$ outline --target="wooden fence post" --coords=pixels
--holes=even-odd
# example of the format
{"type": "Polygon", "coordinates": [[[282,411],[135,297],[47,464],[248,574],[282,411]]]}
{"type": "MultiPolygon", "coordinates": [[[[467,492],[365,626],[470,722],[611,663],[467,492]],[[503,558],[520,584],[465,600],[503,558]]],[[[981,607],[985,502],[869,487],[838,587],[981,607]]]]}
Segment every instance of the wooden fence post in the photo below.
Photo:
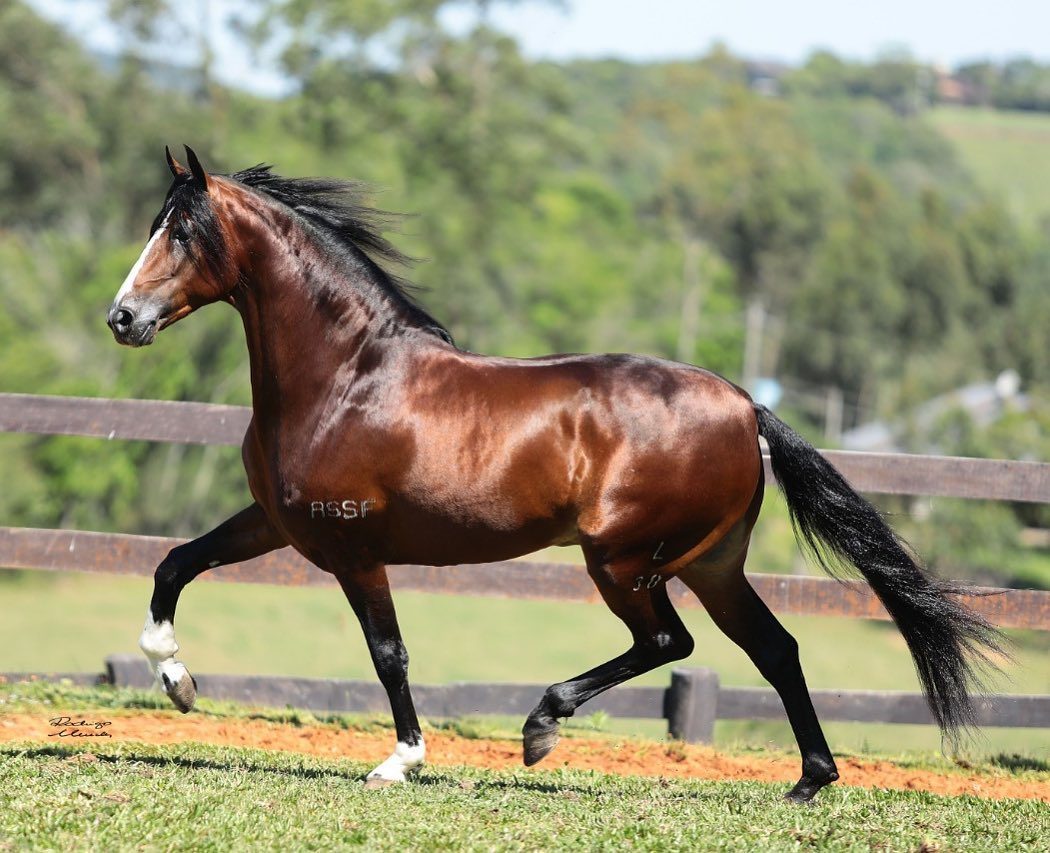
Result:
{"type": "Polygon", "coordinates": [[[108,683],[116,687],[129,687],[143,689],[151,688],[154,683],[154,677],[147,660],[143,655],[138,655],[122,653],[107,656],[104,661],[106,676],[108,683]]]}
{"type": "Polygon", "coordinates": [[[707,668],[679,668],[672,671],[671,684],[667,694],[665,711],[670,737],[692,743],[712,743],[718,702],[719,680],[717,673],[707,668]]]}

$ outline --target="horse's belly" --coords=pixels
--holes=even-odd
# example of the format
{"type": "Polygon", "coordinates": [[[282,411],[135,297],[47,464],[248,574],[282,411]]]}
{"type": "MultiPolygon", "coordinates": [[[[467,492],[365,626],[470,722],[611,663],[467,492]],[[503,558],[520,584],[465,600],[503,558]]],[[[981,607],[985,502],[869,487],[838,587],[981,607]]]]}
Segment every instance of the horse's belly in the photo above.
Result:
{"type": "Polygon", "coordinates": [[[384,543],[386,562],[431,565],[451,565],[505,560],[521,556],[551,545],[569,545],[577,541],[575,524],[570,512],[560,512],[551,517],[526,519],[512,528],[459,518],[408,511],[404,513],[394,512],[386,525],[387,533],[384,543]]]}

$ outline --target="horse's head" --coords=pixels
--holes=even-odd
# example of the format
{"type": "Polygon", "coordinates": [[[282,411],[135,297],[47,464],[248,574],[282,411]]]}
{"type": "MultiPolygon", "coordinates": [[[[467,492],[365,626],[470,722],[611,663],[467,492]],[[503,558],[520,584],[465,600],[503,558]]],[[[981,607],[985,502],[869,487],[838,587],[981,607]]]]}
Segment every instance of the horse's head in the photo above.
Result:
{"type": "Polygon", "coordinates": [[[179,164],[166,148],[167,161],[174,179],[159,213],[153,223],[148,242],[117,293],[108,315],[107,322],[119,344],[141,346],[151,344],[157,332],[184,317],[200,306],[228,297],[237,280],[236,265],[230,263],[223,225],[216,211],[221,208],[216,197],[221,194],[220,182],[209,177],[192,150],[187,147],[188,169],[179,164]]]}

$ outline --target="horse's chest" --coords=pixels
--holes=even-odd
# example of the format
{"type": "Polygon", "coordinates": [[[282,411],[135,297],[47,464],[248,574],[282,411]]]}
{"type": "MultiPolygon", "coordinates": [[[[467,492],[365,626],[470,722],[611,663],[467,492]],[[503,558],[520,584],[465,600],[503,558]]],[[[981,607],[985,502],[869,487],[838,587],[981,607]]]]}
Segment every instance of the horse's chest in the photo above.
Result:
{"type": "Polygon", "coordinates": [[[274,523],[295,543],[334,539],[347,543],[375,537],[386,501],[362,460],[350,464],[356,457],[352,447],[346,447],[338,460],[328,453],[310,452],[310,446],[300,441],[280,441],[255,431],[246,438],[243,457],[250,488],[254,497],[274,523]]]}

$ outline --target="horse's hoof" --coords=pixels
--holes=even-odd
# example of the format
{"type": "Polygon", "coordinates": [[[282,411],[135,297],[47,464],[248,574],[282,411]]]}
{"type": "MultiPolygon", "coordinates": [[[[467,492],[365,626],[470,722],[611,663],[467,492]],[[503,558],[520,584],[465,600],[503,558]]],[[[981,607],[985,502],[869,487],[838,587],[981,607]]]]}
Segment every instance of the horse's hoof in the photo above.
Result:
{"type": "Polygon", "coordinates": [[[805,788],[800,788],[801,783],[797,783],[791,790],[784,794],[783,800],[799,805],[813,806],[813,798],[816,794],[816,790],[809,790],[805,788]]]}
{"type": "Polygon", "coordinates": [[[533,766],[544,758],[555,748],[559,741],[559,729],[556,723],[551,727],[530,731],[528,725],[523,732],[523,757],[525,766],[533,766]]]}
{"type": "Polygon", "coordinates": [[[801,805],[812,805],[815,795],[825,786],[838,779],[838,772],[832,772],[822,779],[816,779],[804,776],[799,780],[791,790],[784,795],[784,799],[790,802],[801,805]]]}
{"type": "Polygon", "coordinates": [[[197,695],[197,684],[182,662],[168,661],[161,664],[158,668],[158,674],[164,690],[176,708],[183,713],[187,713],[193,708],[197,695]]]}
{"type": "Polygon", "coordinates": [[[400,784],[402,780],[390,779],[377,776],[370,776],[365,779],[364,786],[366,790],[386,788],[395,785],[400,784]]]}

